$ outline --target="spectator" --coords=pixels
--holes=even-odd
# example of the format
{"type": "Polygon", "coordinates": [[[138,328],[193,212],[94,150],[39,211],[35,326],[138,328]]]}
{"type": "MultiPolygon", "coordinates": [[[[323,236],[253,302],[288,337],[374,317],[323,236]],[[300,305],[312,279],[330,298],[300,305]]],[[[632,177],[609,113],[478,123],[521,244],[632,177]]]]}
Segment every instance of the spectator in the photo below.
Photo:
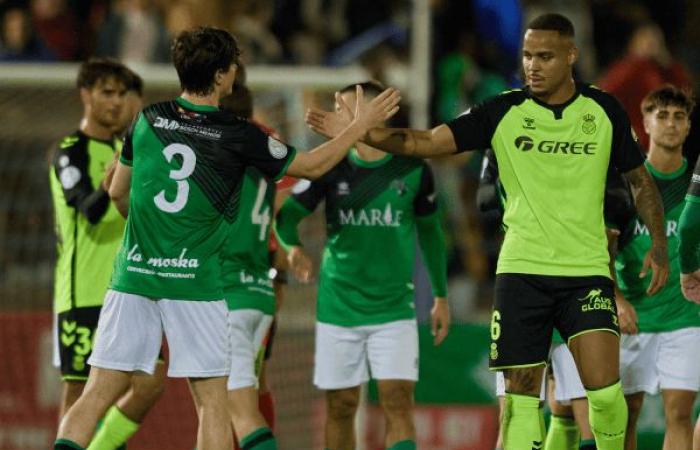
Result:
{"type": "Polygon", "coordinates": [[[28,11],[18,7],[14,7],[4,12],[2,19],[2,35],[0,39],[0,61],[49,61],[57,59],[55,56],[46,46],[34,33],[32,28],[28,11]]]}
{"type": "Polygon", "coordinates": [[[34,25],[39,37],[60,60],[78,60],[82,55],[82,49],[79,44],[83,41],[83,30],[73,12],[69,9],[65,0],[31,0],[31,7],[34,25]]]}
{"type": "Polygon", "coordinates": [[[691,79],[683,65],[672,57],[666,45],[663,33],[657,24],[649,22],[638,25],[633,32],[628,44],[627,52],[620,60],[613,64],[608,71],[602,78],[599,84],[601,88],[611,93],[620,100],[629,116],[633,128],[639,139],[640,144],[644,150],[648,149],[649,137],[644,131],[642,114],[640,108],[641,101],[652,90],[668,83],[681,87],[691,87],[691,79]]]}

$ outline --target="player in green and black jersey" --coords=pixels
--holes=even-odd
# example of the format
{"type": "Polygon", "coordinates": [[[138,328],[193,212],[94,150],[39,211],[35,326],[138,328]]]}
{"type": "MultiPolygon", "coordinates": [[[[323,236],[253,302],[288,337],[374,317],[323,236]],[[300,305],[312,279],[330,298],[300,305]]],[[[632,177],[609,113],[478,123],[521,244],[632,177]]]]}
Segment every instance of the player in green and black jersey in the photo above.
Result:
{"type": "MultiPolygon", "coordinates": [[[[278,239],[289,251],[290,269],[304,281],[308,281],[310,275],[308,258],[302,249],[297,230],[299,222],[325,200],[327,240],[322,259],[318,291],[314,384],[326,391],[327,406],[325,448],[335,450],[355,449],[354,421],[361,385],[371,377],[378,380],[379,397],[387,422],[386,447],[397,450],[415,449],[415,435],[413,419],[413,389],[418,377],[418,341],[414,305],[413,274],[416,233],[431,280],[436,301],[432,313],[436,345],[446,337],[449,321],[449,312],[446,296],[446,260],[444,238],[440,223],[433,176],[429,166],[420,160],[390,155],[359,143],[349,155],[325,176],[315,181],[301,180],[292,190],[293,195],[283,204],[276,221],[278,239]]],[[[355,104],[354,85],[340,91],[338,103],[355,104]]],[[[377,82],[362,83],[363,90],[376,96],[384,89],[377,82]]],[[[340,107],[338,113],[350,120],[351,114],[340,107]]]]}
{"type": "MultiPolygon", "coordinates": [[[[132,90],[136,90],[141,79],[125,66],[114,61],[94,59],[81,65],[77,81],[84,110],[80,129],[62,139],[52,153],[52,164],[49,176],[55,215],[58,244],[54,297],[57,329],[54,337],[57,341],[58,359],[63,381],[63,392],[60,410],[61,418],[83,391],[90,368],[87,362],[92,350],[95,331],[112,270],[113,262],[123,236],[125,221],[110,202],[107,190],[114,167],[114,158],[122,144],[113,136],[118,129],[127,127],[133,118],[126,109],[126,98],[132,90]]],[[[99,450],[113,449],[124,443],[134,432],[162,391],[164,370],[160,370],[155,377],[135,377],[132,386],[105,418],[99,434],[112,436],[109,444],[102,438],[96,440],[91,448],[99,450]]]]}
{"type": "MultiPolygon", "coordinates": [[[[553,327],[558,329],[572,351],[589,399],[591,424],[599,450],[622,450],[628,413],[619,381],[619,339],[603,214],[603,198],[606,175],[610,164],[627,178],[635,195],[636,208],[650,232],[653,244],[645,262],[653,271],[648,293],[653,294],[662,289],[668,275],[668,255],[661,200],[653,181],[643,164],[644,158],[631,132],[628,117],[613,97],[591,86],[573,81],[572,69],[578,55],[572,22],[558,14],[546,14],[530,22],[523,41],[523,65],[527,87],[498,95],[451,122],[428,131],[397,129],[372,129],[363,142],[395,154],[429,157],[476,149],[493,148],[506,197],[504,221],[506,233],[497,268],[495,304],[492,319],[491,369],[506,371],[506,409],[503,426],[506,449],[539,448],[543,440],[538,411],[538,397],[553,327]]],[[[314,128],[327,135],[336,135],[338,126],[331,113],[312,111],[307,118],[314,128]]]]}
{"type": "MultiPolygon", "coordinates": [[[[233,223],[240,214],[241,188],[246,168],[254,167],[273,180],[286,173],[313,178],[321,175],[343,158],[348,148],[372,127],[397,112],[400,95],[390,88],[371,102],[357,107],[355,120],[335,139],[310,152],[300,154],[248,122],[218,109],[220,98],[231,92],[240,53],[234,38],[225,31],[206,27],[181,32],[172,45],[173,60],[184,93],[175,100],[147,106],[139,115],[128,134],[109,192],[118,210],[128,218],[124,237],[116,258],[112,278],[99,321],[88,388],[68,412],[59,429],[55,449],[80,449],[88,443],[99,418],[127,386],[133,371],[153,373],[164,332],[170,349],[169,376],[188,378],[199,417],[198,449],[229,450],[233,442],[226,404],[226,384],[230,356],[226,305],[219,280],[221,275],[220,252],[233,223]]],[[[267,428],[242,432],[242,447],[252,450],[277,448],[275,439],[267,428]]]]}
{"type": "Polygon", "coordinates": [[[638,217],[634,218],[620,236],[616,261],[617,282],[626,306],[619,311],[621,324],[623,320],[636,321],[637,333],[623,335],[621,341],[621,378],[630,413],[626,449],[636,449],[636,422],[640,412],[645,393],[654,395],[660,390],[663,398],[666,424],[664,449],[692,450],[691,412],[700,384],[700,358],[688,357],[700,347],[700,305],[685,300],[681,291],[680,280],[681,267],[678,250],[678,225],[684,205],[684,197],[692,178],[692,169],[683,156],[682,147],[690,129],[690,117],[695,103],[688,93],[672,86],[665,86],[649,93],[643,101],[641,107],[644,118],[644,127],[650,138],[650,146],[645,164],[659,189],[664,203],[665,229],[669,245],[670,274],[668,283],[657,293],[649,296],[644,289],[651,275],[640,279],[639,273],[643,266],[645,255],[652,244],[648,229],[638,217]]]}

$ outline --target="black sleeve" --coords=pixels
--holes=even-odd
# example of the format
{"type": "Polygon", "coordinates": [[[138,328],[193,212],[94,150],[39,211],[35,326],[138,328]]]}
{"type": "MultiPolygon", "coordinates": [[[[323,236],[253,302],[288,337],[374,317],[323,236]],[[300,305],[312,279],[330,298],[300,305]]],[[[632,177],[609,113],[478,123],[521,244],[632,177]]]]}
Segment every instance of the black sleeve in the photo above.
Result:
{"type": "Polygon", "coordinates": [[[123,145],[121,151],[120,158],[120,162],[128,166],[133,166],[133,144],[132,140],[133,136],[133,131],[137,121],[134,121],[124,138],[123,145]]]}
{"type": "Polygon", "coordinates": [[[492,138],[498,124],[510,107],[513,101],[519,101],[522,94],[519,92],[515,93],[502,94],[472,107],[463,114],[446,124],[452,131],[457,148],[457,153],[472,150],[480,150],[490,148],[492,138]]]}
{"type": "Polygon", "coordinates": [[[422,165],[420,183],[415,197],[413,202],[414,212],[416,216],[426,216],[435,212],[438,208],[434,178],[431,168],[428,164],[423,163],[422,165]]]}
{"type": "Polygon", "coordinates": [[[645,157],[638,143],[638,139],[632,128],[627,114],[620,103],[613,97],[609,94],[605,94],[605,99],[602,105],[612,123],[613,129],[612,146],[610,159],[611,165],[623,174],[638,167],[644,163],[645,157]]]}
{"type": "Polygon", "coordinates": [[[294,147],[286,145],[268,134],[253,124],[248,124],[246,134],[245,146],[242,146],[243,155],[241,155],[248,165],[252,165],[261,171],[266,177],[271,178],[276,181],[285,174],[288,166],[294,158],[295,154],[294,147]]]}
{"type": "Polygon", "coordinates": [[[310,212],[315,210],[318,205],[324,200],[326,191],[325,186],[326,186],[325,179],[327,177],[321,177],[320,179],[312,181],[305,179],[299,180],[292,188],[292,197],[301,205],[310,212]]]}
{"type": "Polygon", "coordinates": [[[54,155],[53,167],[56,175],[62,187],[66,203],[70,206],[75,208],[84,215],[91,224],[97,224],[107,211],[110,200],[107,192],[102,189],[101,182],[97,189],[93,188],[92,181],[89,174],[89,159],[85,141],[81,139],[73,145],[66,148],[59,148],[54,155]]]}
{"type": "Polygon", "coordinates": [[[616,169],[611,167],[608,172],[604,200],[604,215],[606,226],[611,227],[623,232],[628,225],[637,214],[633,199],[629,185],[616,169]]]}
{"type": "Polygon", "coordinates": [[[687,194],[694,197],[700,197],[700,158],[698,158],[694,170],[688,190],[687,194]]]}
{"type": "Polygon", "coordinates": [[[501,211],[502,207],[498,191],[497,183],[499,182],[499,176],[497,163],[493,149],[488,149],[485,153],[483,158],[479,184],[477,191],[477,206],[480,211],[485,213],[491,211],[501,211]]]}

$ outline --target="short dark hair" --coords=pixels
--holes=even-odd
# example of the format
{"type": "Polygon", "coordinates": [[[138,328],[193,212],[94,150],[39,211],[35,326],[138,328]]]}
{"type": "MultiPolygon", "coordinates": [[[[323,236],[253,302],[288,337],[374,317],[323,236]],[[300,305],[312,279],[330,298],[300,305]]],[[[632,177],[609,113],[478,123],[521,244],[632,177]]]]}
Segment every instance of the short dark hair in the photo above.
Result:
{"type": "Polygon", "coordinates": [[[128,87],[132,78],[132,71],[123,64],[115,60],[107,58],[91,58],[83,63],[80,67],[76,83],[78,88],[84,88],[91,89],[99,82],[112,78],[128,87]]]}
{"type": "Polygon", "coordinates": [[[214,80],[217,71],[227,72],[232,64],[237,63],[240,52],[236,39],[226,31],[211,27],[198,27],[193,29],[181,32],[174,40],[171,49],[173,61],[183,90],[197,94],[204,95],[210,94],[214,89],[214,80]]]}
{"type": "Polygon", "coordinates": [[[364,94],[375,97],[382,93],[386,89],[382,83],[378,81],[374,80],[370,80],[362,82],[348,85],[337,91],[342,94],[347,93],[355,93],[357,84],[363,89],[364,94]]]}
{"type": "Polygon", "coordinates": [[[131,91],[136,93],[139,97],[143,96],[144,83],[142,78],[135,72],[129,68],[129,78],[127,84],[126,82],[126,87],[127,91],[131,91]]]}
{"type": "Polygon", "coordinates": [[[562,36],[566,37],[573,38],[575,34],[574,27],[571,21],[566,17],[560,14],[554,13],[547,13],[537,17],[530,22],[527,28],[533,30],[556,31],[562,36]]]}
{"type": "Polygon", "coordinates": [[[692,114],[695,104],[692,92],[688,89],[680,88],[671,84],[667,84],[648,93],[642,101],[641,108],[643,114],[648,114],[658,108],[671,105],[685,109],[688,116],[692,114]]]}

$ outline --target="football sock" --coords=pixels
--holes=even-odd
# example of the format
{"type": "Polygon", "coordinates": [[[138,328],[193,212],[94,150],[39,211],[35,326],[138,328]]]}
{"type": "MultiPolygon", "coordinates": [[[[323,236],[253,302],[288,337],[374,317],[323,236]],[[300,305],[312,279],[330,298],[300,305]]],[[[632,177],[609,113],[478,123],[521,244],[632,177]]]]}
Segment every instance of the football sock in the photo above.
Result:
{"type": "Polygon", "coordinates": [[[579,450],[597,450],[597,447],[594,439],[588,439],[586,440],[582,440],[579,447],[579,450]]]}
{"type": "Polygon", "coordinates": [[[72,441],[65,439],[57,439],[54,444],[54,450],[85,450],[85,449],[72,441]]]}
{"type": "Polygon", "coordinates": [[[270,429],[267,427],[263,427],[256,430],[244,437],[240,441],[240,446],[242,450],[277,450],[277,445],[276,440],[270,429]]]}
{"type": "Polygon", "coordinates": [[[539,398],[531,396],[506,393],[502,426],[503,440],[503,446],[504,450],[523,450],[523,444],[534,450],[542,449],[543,439],[539,407],[539,398]]]}
{"type": "Polygon", "coordinates": [[[136,433],[140,425],[139,423],[133,421],[124,415],[116,406],[112,406],[105,416],[103,423],[88,447],[87,450],[115,450],[125,443],[128,439],[136,433]]]}
{"type": "Polygon", "coordinates": [[[625,433],[628,417],[628,412],[620,382],[619,381],[612,385],[601,389],[591,390],[586,390],[587,396],[589,403],[589,419],[592,431],[595,437],[598,450],[624,450],[625,433]]]}
{"type": "Polygon", "coordinates": [[[393,444],[388,450],[416,450],[416,444],[414,440],[403,440],[393,444]]]}
{"type": "Polygon", "coordinates": [[[573,418],[552,415],[549,428],[547,432],[544,449],[547,450],[574,450],[578,449],[579,441],[580,437],[578,428],[573,418]]]}

